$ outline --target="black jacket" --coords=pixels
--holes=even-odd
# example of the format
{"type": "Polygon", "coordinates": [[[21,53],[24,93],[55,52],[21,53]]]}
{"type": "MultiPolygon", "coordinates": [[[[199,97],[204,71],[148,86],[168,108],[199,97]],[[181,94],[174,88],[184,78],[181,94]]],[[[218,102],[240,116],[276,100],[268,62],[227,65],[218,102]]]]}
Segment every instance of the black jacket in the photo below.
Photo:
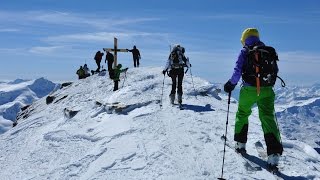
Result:
{"type": "Polygon", "coordinates": [[[132,52],[133,58],[134,59],[140,59],[140,53],[138,49],[132,49],[127,51],[132,52]]]}

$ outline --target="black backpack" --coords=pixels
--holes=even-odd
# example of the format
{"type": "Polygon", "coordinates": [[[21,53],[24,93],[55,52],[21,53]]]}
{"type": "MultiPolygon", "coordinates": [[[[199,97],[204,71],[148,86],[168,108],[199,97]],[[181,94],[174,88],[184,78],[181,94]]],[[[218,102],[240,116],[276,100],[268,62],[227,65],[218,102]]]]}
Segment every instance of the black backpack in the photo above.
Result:
{"type": "Polygon", "coordinates": [[[112,62],[113,63],[114,62],[114,58],[113,54],[112,54],[109,52],[107,52],[106,56],[106,60],[108,60],[108,62],[112,62]]]}
{"type": "Polygon", "coordinates": [[[77,72],[77,74],[81,77],[85,76],[85,72],[83,68],[80,68],[77,72]]]}
{"type": "Polygon", "coordinates": [[[115,77],[115,70],[114,69],[110,69],[109,72],[109,77],[110,79],[114,79],[115,77]]]}
{"type": "Polygon", "coordinates": [[[252,85],[259,86],[272,86],[275,84],[277,77],[281,79],[282,83],[283,83],[282,86],[286,86],[281,78],[277,76],[278,72],[278,68],[277,61],[279,61],[278,56],[274,48],[270,46],[246,46],[243,48],[246,48],[247,52],[247,56],[244,63],[242,71],[242,79],[243,81],[252,85]],[[259,79],[259,82],[256,81],[259,79]]]}
{"type": "Polygon", "coordinates": [[[177,48],[173,49],[170,55],[170,59],[172,60],[172,68],[181,68],[185,66],[183,65],[185,65],[187,60],[186,57],[185,57],[180,49],[176,47],[177,48]],[[184,64],[180,64],[180,59],[182,59],[184,63],[184,64]]]}
{"type": "Polygon", "coordinates": [[[99,51],[95,54],[94,58],[95,60],[100,61],[101,61],[102,57],[103,57],[104,53],[102,53],[99,51]]]}
{"type": "Polygon", "coordinates": [[[170,55],[173,62],[173,64],[179,64],[179,56],[180,52],[179,52],[178,48],[177,48],[173,50],[170,55]]]}

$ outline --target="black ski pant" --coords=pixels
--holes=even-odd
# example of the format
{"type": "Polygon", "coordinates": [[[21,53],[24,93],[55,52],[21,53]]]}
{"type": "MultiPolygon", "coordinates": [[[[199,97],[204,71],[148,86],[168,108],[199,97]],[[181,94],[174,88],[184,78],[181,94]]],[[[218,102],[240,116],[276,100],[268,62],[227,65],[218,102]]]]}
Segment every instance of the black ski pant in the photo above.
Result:
{"type": "Polygon", "coordinates": [[[100,70],[100,66],[101,60],[96,60],[97,67],[96,72],[99,72],[100,70]]]}
{"type": "Polygon", "coordinates": [[[171,77],[172,81],[172,87],[170,95],[171,94],[175,94],[176,92],[176,88],[177,90],[177,94],[182,96],[183,92],[182,88],[182,84],[184,75],[184,68],[179,68],[177,69],[172,69],[169,73],[171,77]],[[178,80],[178,85],[177,83],[178,80]]]}
{"type": "Polygon", "coordinates": [[[139,67],[139,58],[135,58],[133,59],[134,63],[134,67],[139,67]]]}
{"type": "Polygon", "coordinates": [[[114,82],[114,87],[113,91],[117,91],[118,90],[118,86],[119,82],[120,81],[116,80],[114,82]]]}

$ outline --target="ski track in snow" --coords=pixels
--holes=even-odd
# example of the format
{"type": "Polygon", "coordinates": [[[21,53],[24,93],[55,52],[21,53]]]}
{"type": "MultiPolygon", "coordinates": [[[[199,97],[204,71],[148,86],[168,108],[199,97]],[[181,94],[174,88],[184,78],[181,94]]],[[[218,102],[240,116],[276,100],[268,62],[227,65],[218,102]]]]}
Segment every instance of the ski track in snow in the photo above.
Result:
{"type": "MultiPolygon", "coordinates": [[[[223,151],[223,142],[220,138],[225,132],[225,127],[227,112],[227,96],[223,94],[215,94],[213,85],[197,77],[193,78],[197,92],[194,91],[190,76],[186,75],[184,79],[184,91],[183,102],[186,108],[182,110],[169,104],[170,79],[166,76],[162,108],[160,108],[160,98],[163,78],[160,68],[139,68],[128,71],[124,87],[119,82],[120,90],[112,93],[113,82],[106,77],[100,76],[93,76],[83,80],[75,81],[72,85],[52,93],[57,97],[52,104],[46,105],[44,97],[31,105],[34,109],[28,118],[19,120],[18,126],[10,130],[0,137],[0,148],[2,152],[0,156],[0,177],[7,179],[106,179],[110,180],[127,179],[215,179],[220,177],[223,151]],[[108,111],[106,104],[120,102],[126,105],[121,111],[108,111]],[[63,113],[64,107],[78,112],[73,118],[66,118],[63,113]],[[105,105],[96,105],[96,100],[105,105]],[[203,97],[200,92],[209,95],[203,97]]],[[[320,158],[313,148],[302,142],[295,140],[289,140],[283,137],[285,151],[280,162],[280,168],[283,174],[282,179],[320,179],[320,158]]],[[[224,177],[228,179],[276,179],[265,169],[254,172],[247,171],[242,158],[237,155],[233,149],[227,147],[224,171],[224,177]]],[[[256,112],[253,112],[250,121],[247,150],[250,155],[259,157],[253,146],[256,141],[264,142],[261,128],[256,112]]],[[[233,140],[234,119],[237,105],[233,100],[230,106],[229,122],[227,138],[233,140]]]]}

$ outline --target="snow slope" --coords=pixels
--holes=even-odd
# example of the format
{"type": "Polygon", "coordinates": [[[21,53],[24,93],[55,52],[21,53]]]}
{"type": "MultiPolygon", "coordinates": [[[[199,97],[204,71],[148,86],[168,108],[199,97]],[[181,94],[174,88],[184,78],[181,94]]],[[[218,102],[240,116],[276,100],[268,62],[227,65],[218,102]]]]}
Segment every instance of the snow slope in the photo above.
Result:
{"type": "MultiPolygon", "coordinates": [[[[146,68],[129,69],[126,80],[119,83],[120,87],[118,91],[113,92],[113,82],[105,76],[92,76],[86,79],[78,81],[53,93],[56,98],[51,104],[47,105],[44,98],[37,100],[25,111],[26,115],[18,120],[19,124],[0,136],[0,177],[7,179],[106,179],[110,180],[153,179],[175,179],[179,180],[198,179],[215,179],[221,176],[221,170],[223,151],[223,142],[221,138],[225,131],[227,112],[227,96],[219,92],[216,87],[205,80],[193,76],[194,90],[190,75],[185,75],[183,102],[186,106],[184,111],[170,105],[168,97],[171,85],[171,81],[167,76],[164,80],[160,68],[146,68]],[[121,109],[114,109],[114,102],[121,102],[121,109]],[[163,79],[164,83],[163,97],[161,102],[163,79]]],[[[285,152],[281,158],[280,167],[283,179],[320,179],[320,156],[311,146],[298,140],[294,140],[283,137],[285,152]]],[[[226,147],[226,154],[224,172],[224,177],[228,179],[276,179],[265,169],[265,165],[254,148],[254,142],[261,140],[264,145],[263,136],[257,114],[250,116],[249,139],[247,146],[247,152],[252,155],[256,162],[264,167],[261,171],[248,171],[243,159],[230,148],[226,147]]],[[[233,139],[234,120],[237,104],[233,98],[230,108],[230,114],[227,138],[233,139]]]]}
{"type": "Polygon", "coordinates": [[[35,100],[36,100],[45,96],[58,87],[59,86],[50,81],[43,78],[40,78],[35,80],[27,80],[17,79],[11,82],[4,82],[0,83],[0,134],[4,133],[7,130],[12,127],[12,121],[15,121],[17,113],[20,111],[21,107],[31,104],[35,100]]]}

